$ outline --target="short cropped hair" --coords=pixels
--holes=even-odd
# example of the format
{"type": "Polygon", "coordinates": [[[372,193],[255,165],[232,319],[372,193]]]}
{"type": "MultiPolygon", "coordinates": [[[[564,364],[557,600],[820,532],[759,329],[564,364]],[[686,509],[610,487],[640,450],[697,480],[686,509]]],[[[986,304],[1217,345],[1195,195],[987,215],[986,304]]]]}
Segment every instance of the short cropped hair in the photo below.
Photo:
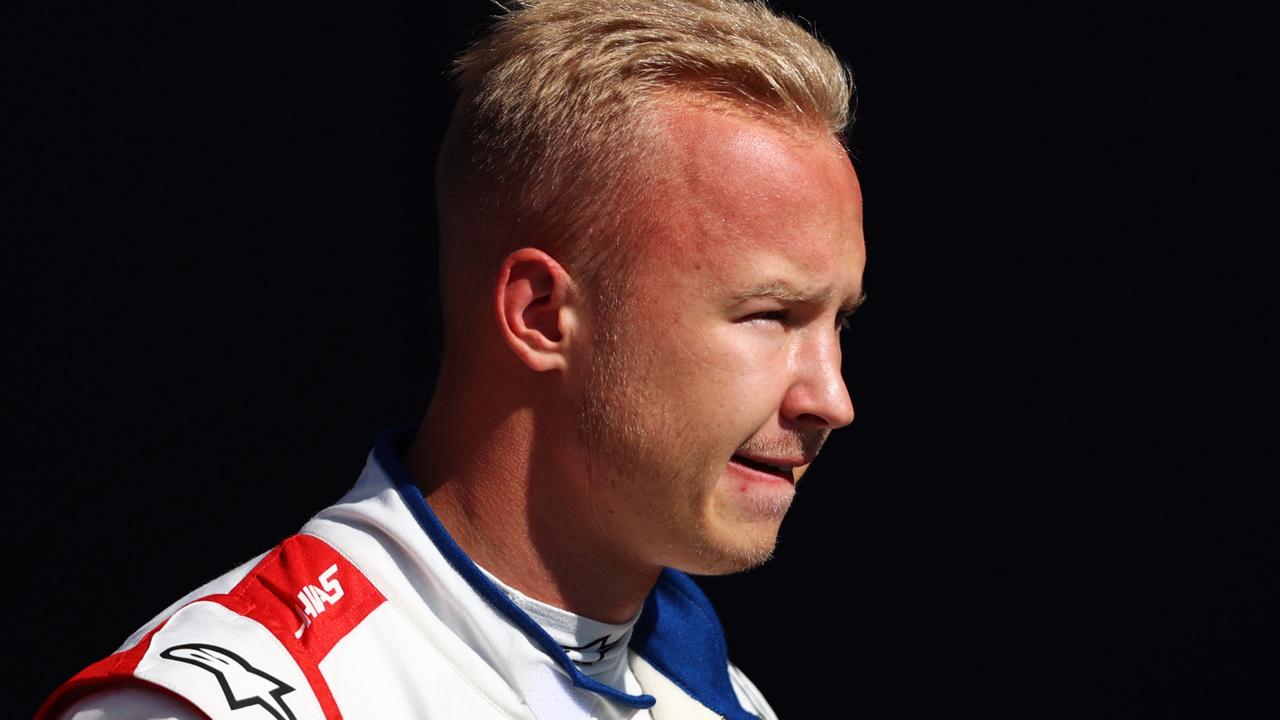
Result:
{"type": "Polygon", "coordinates": [[[556,258],[579,283],[596,289],[616,286],[627,255],[627,219],[643,200],[646,153],[656,135],[653,109],[658,98],[682,92],[842,139],[849,117],[852,77],[833,51],[793,21],[776,14],[761,2],[737,0],[522,0],[494,19],[491,29],[457,58],[453,68],[460,94],[437,164],[436,181],[441,247],[440,267],[447,342],[451,325],[466,322],[455,305],[486,306],[467,294],[484,291],[502,259],[517,247],[536,246],[556,258]]]}

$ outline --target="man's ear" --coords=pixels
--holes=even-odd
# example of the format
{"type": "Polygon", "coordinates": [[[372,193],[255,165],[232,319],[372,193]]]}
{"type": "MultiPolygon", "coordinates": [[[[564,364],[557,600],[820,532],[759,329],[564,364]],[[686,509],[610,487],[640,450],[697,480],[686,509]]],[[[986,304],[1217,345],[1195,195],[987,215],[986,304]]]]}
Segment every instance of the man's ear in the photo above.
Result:
{"type": "Polygon", "coordinates": [[[499,328],[506,343],[525,365],[538,372],[563,369],[568,363],[568,342],[575,324],[573,282],[566,270],[546,252],[532,248],[522,248],[509,254],[501,265],[493,295],[499,328]]]}

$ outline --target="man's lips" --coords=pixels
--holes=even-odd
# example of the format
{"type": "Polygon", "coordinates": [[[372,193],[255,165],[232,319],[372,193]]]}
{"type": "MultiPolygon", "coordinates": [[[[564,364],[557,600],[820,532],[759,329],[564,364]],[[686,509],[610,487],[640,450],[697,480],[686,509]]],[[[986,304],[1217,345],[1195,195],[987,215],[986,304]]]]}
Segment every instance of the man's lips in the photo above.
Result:
{"type": "Polygon", "coordinates": [[[747,457],[736,453],[731,457],[731,462],[753,471],[765,474],[790,482],[794,482],[793,465],[788,461],[772,461],[747,457]]]}

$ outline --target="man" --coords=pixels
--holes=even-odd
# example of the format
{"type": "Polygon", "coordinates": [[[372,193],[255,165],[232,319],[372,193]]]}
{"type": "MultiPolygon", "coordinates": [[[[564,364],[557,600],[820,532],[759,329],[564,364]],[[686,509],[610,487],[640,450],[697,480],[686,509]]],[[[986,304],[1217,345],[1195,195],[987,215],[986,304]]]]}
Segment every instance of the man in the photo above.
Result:
{"type": "Polygon", "coordinates": [[[839,329],[860,300],[864,255],[858,182],[839,138],[847,120],[850,81],[830,51],[794,24],[737,0],[539,0],[507,14],[456,63],[462,93],[437,168],[446,351],[436,392],[417,434],[389,433],[380,438],[355,488],[278,547],[186,596],[135,633],[116,654],[88,668],[54,693],[40,717],[131,718],[507,717],[512,718],[772,718],[768,703],[728,658],[715,613],[685,573],[720,574],[757,566],[769,557],[799,479],[832,429],[851,423],[854,413],[840,373],[839,329]]]}

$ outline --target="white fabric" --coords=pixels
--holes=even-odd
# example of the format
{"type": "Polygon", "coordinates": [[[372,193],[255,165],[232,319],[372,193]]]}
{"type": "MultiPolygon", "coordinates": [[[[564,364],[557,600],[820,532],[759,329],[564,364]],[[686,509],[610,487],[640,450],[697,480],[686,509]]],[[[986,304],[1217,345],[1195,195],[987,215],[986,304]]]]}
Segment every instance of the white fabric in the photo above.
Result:
{"type": "Polygon", "coordinates": [[[529,597],[505,584],[498,578],[481,567],[486,576],[516,604],[538,623],[566,652],[584,674],[620,690],[626,691],[623,679],[627,671],[626,650],[635,624],[641,616],[639,612],[623,624],[606,623],[573,613],[529,597]]]}
{"type": "Polygon", "coordinates": [[[764,720],[777,720],[775,713],[753,682],[747,677],[745,673],[731,662],[729,668],[730,678],[735,695],[740,705],[756,714],[764,720]]]}
{"type": "Polygon", "coordinates": [[[61,720],[207,720],[205,716],[185,703],[159,690],[142,686],[123,686],[95,693],[71,705],[59,716],[61,720]]]}
{"type": "MultiPolygon", "coordinates": [[[[301,531],[324,540],[359,569],[387,600],[334,645],[318,667],[344,718],[482,718],[628,720],[678,720],[716,716],[626,647],[636,619],[620,625],[602,623],[538,602],[500,584],[499,588],[562,645],[583,646],[598,638],[621,639],[614,651],[603,654],[579,653],[579,667],[599,681],[630,694],[652,693],[659,701],[652,711],[632,708],[573,685],[569,677],[530,636],[482,597],[452,565],[419,524],[387,475],[372,456],[355,487],[336,504],[319,513],[301,531]]],[[[262,628],[240,627],[257,623],[211,603],[184,604],[233,586],[252,566],[242,566],[174,603],[178,610],[160,632],[195,638],[213,632],[221,645],[234,646],[254,667],[266,668],[296,688],[284,698],[298,719],[318,716],[318,708],[298,667],[280,656],[284,649],[262,628]]],[[[172,698],[154,691],[115,690],[90,694],[59,716],[79,720],[168,717],[185,720],[194,716],[177,714],[172,698]]],[[[195,686],[213,687],[205,670],[172,662],[143,662],[138,674],[191,698],[195,686]],[[189,670],[189,682],[172,678],[189,670]]],[[[772,710],[741,671],[730,664],[730,679],[741,706],[766,720],[776,720],[772,710]]],[[[226,699],[209,697],[196,703],[212,717],[236,720],[267,720],[271,713],[256,705],[228,711],[226,699]]],[[[138,631],[124,647],[134,645],[144,632],[138,631]]]]}

